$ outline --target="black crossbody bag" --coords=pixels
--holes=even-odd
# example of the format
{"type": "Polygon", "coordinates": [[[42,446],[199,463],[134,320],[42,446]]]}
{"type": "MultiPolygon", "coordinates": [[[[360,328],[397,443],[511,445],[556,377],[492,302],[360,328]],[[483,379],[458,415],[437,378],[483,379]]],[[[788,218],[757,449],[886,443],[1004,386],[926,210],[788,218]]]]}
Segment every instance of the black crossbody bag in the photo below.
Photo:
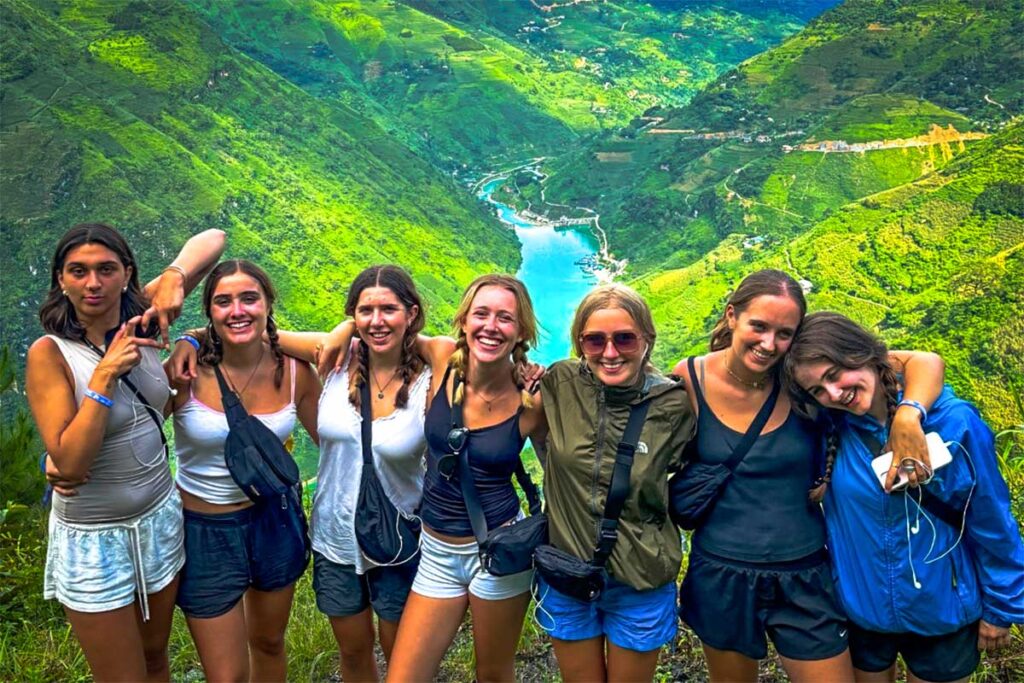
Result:
{"type": "Polygon", "coordinates": [[[550,545],[539,545],[534,554],[536,568],[545,581],[557,591],[583,602],[593,602],[599,599],[604,590],[606,582],[606,566],[618,538],[617,529],[620,516],[630,489],[630,474],[638,441],[650,404],[649,398],[631,407],[627,424],[616,451],[616,457],[597,540],[592,559],[588,562],[550,545]]]}
{"type": "MultiPolygon", "coordinates": [[[[481,567],[493,576],[505,576],[522,572],[532,568],[534,550],[548,540],[547,516],[541,512],[541,502],[539,492],[519,458],[514,474],[528,501],[530,516],[522,520],[515,520],[492,531],[488,530],[486,518],[480,502],[469,460],[468,437],[461,448],[453,450],[458,462],[459,482],[472,529],[478,544],[481,567]]],[[[452,431],[464,429],[462,404],[453,402],[451,407],[452,431]]],[[[453,397],[457,391],[460,383],[457,374],[453,382],[453,397]]]]}
{"type": "Polygon", "coordinates": [[[421,523],[418,517],[407,515],[396,507],[385,493],[377,475],[372,452],[372,401],[368,382],[364,380],[360,386],[361,433],[363,465],[354,523],[357,542],[363,556],[378,566],[390,566],[401,565],[414,559],[419,552],[419,542],[421,531],[421,523]]]}
{"type": "MultiPolygon", "coordinates": [[[[671,519],[682,529],[693,530],[699,527],[707,518],[735,470],[754,444],[775,407],[782,383],[776,380],[769,396],[728,459],[720,463],[705,463],[695,458],[669,480],[669,510],[671,519]]],[[[688,365],[693,391],[699,391],[693,357],[688,357],[688,365]]]]}

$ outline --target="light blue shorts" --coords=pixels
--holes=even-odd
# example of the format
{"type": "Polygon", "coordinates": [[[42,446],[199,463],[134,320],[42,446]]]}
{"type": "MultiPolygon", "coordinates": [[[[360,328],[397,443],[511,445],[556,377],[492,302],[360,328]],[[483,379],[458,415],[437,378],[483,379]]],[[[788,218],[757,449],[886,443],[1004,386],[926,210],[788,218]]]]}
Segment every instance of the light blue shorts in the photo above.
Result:
{"type": "Polygon", "coordinates": [[[555,590],[538,575],[535,614],[536,621],[551,637],[566,641],[585,640],[603,635],[616,646],[633,651],[645,652],[657,649],[673,641],[677,634],[676,587],[673,581],[653,590],[640,591],[608,577],[606,588],[599,600],[591,603],[579,601],[555,590]]]}
{"type": "Polygon", "coordinates": [[[143,619],[148,619],[148,602],[145,595],[158,592],[170,584],[185,563],[182,504],[177,490],[173,486],[167,497],[150,510],[136,518],[110,523],[82,524],[61,521],[52,512],[49,519],[49,536],[44,582],[44,598],[57,600],[63,605],[75,611],[93,613],[110,611],[132,604],[139,593],[143,619]]]}
{"type": "Polygon", "coordinates": [[[529,592],[533,577],[533,570],[500,577],[491,575],[480,567],[477,542],[454,544],[440,540],[425,531],[421,535],[421,555],[418,569],[411,590],[426,597],[437,598],[457,598],[469,593],[484,600],[502,600],[529,592]]]}

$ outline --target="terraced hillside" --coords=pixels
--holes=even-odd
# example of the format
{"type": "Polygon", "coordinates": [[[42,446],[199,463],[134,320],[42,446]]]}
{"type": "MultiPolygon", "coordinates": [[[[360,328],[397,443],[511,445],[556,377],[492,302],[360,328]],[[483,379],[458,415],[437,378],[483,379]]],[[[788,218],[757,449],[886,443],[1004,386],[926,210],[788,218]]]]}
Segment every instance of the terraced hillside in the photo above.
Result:
{"type": "Polygon", "coordinates": [[[86,220],[108,220],[125,231],[144,265],[164,264],[189,234],[214,225],[230,233],[230,255],[249,257],[268,267],[283,295],[279,313],[284,324],[326,326],[340,317],[341,292],[358,270],[373,262],[397,261],[411,269],[431,303],[434,321],[448,320],[462,287],[479,272],[515,270],[519,258],[517,240],[442,174],[397,142],[370,119],[340,102],[319,100],[262,65],[228,47],[196,15],[175,2],[29,2],[5,0],[0,8],[3,96],[0,105],[4,157],[0,188],[0,219],[5,245],[0,311],[3,343],[22,350],[37,333],[35,313],[48,281],[48,263],[55,240],[69,225],[86,220]]]}
{"type": "Polygon", "coordinates": [[[682,109],[655,109],[611,139],[551,163],[547,198],[562,203],[589,205],[599,210],[617,256],[630,258],[635,273],[693,262],[729,233],[755,234],[770,242],[789,239],[844,204],[937,170],[972,142],[968,140],[927,147],[885,147],[885,143],[927,134],[933,125],[966,133],[991,133],[1024,110],[1024,51],[1018,37],[1024,29],[1024,5],[1020,2],[961,2],[957,0],[920,0],[900,4],[871,0],[850,0],[809,23],[801,33],[719,78],[682,109]],[[786,153],[786,149],[825,142],[839,144],[876,143],[880,150],[869,153],[786,153]]]}
{"type": "Polygon", "coordinates": [[[310,93],[357,107],[445,169],[487,165],[496,158],[561,154],[580,137],[621,126],[650,106],[682,104],[723,71],[791,35],[813,14],[836,0],[806,0],[800,3],[764,2],[751,9],[749,3],[651,3],[635,0],[554,6],[528,0],[412,0],[403,3],[390,0],[295,0],[285,3],[251,3],[238,0],[188,0],[215,30],[233,45],[310,93]]]}

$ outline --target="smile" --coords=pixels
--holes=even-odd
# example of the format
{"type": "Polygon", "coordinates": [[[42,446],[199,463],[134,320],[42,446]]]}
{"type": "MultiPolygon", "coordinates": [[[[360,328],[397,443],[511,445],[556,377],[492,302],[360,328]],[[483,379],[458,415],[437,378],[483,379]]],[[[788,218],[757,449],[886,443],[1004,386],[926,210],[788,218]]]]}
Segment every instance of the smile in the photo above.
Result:
{"type": "Polygon", "coordinates": [[[766,351],[757,347],[751,347],[750,352],[758,362],[767,362],[771,360],[774,356],[774,354],[766,351]]]}
{"type": "Polygon", "coordinates": [[[486,348],[491,349],[498,349],[504,342],[504,340],[496,338],[483,336],[477,336],[476,339],[477,343],[486,348]]]}

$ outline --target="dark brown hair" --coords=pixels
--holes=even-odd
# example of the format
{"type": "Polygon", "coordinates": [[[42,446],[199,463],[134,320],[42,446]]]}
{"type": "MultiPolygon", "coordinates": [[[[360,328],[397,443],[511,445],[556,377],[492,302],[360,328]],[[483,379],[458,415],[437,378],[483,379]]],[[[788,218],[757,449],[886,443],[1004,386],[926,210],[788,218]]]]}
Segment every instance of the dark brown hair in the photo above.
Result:
{"type": "MultiPolygon", "coordinates": [[[[802,411],[806,413],[806,406],[816,404],[815,399],[795,382],[795,371],[798,366],[819,363],[827,363],[848,370],[870,368],[876,371],[886,395],[888,418],[890,422],[896,410],[899,387],[898,378],[888,358],[888,348],[879,338],[847,317],[835,312],[824,311],[811,314],[805,317],[782,363],[784,380],[796,406],[804,407],[802,411]]],[[[832,420],[827,420],[825,473],[819,484],[810,492],[812,500],[821,501],[830,480],[838,445],[838,431],[832,420]]]]}
{"type": "MultiPolygon", "coordinates": [[[[808,307],[801,286],[788,274],[779,270],[765,269],[752,273],[743,279],[737,288],[728,298],[726,308],[731,305],[736,316],[745,311],[752,301],[761,296],[778,296],[787,297],[796,302],[800,309],[802,319],[808,307]]],[[[732,332],[728,325],[726,309],[713,328],[710,339],[710,350],[715,351],[727,348],[732,343],[732,332]]]]}
{"type": "Polygon", "coordinates": [[[39,310],[40,323],[46,332],[69,340],[82,341],[85,337],[85,328],[79,321],[72,304],[63,294],[59,279],[68,256],[72,250],[87,244],[99,244],[115,253],[123,267],[132,269],[125,292],[120,292],[120,322],[141,314],[148,308],[148,302],[139,284],[137,261],[123,236],[111,226],[103,223],[81,223],[70,228],[58,242],[51,263],[51,279],[50,288],[39,310]]]}
{"type": "MultiPolygon", "coordinates": [[[[399,300],[409,314],[414,306],[418,309],[417,315],[408,323],[402,343],[398,372],[403,380],[395,399],[395,408],[401,408],[407,405],[410,385],[414,377],[424,368],[425,361],[416,348],[417,337],[425,323],[425,308],[414,282],[408,273],[399,266],[387,264],[372,266],[364,270],[355,278],[350,286],[345,305],[345,316],[354,317],[361,293],[369,287],[382,287],[391,291],[399,300]]],[[[349,400],[358,409],[361,405],[359,386],[369,378],[369,348],[361,338],[358,344],[358,364],[350,374],[349,400]]]]}
{"type": "Polygon", "coordinates": [[[260,287],[267,301],[268,315],[266,329],[272,353],[276,360],[276,366],[274,378],[275,387],[279,388],[283,379],[284,367],[284,355],[279,344],[276,323],[273,317],[273,305],[276,299],[276,292],[269,277],[264,270],[250,261],[242,259],[234,259],[221,262],[210,272],[204,282],[202,300],[204,313],[208,319],[207,333],[201,343],[199,354],[199,360],[201,364],[210,366],[220,364],[223,352],[221,341],[213,328],[211,315],[212,301],[217,284],[223,278],[240,272],[254,279],[260,287]]]}

